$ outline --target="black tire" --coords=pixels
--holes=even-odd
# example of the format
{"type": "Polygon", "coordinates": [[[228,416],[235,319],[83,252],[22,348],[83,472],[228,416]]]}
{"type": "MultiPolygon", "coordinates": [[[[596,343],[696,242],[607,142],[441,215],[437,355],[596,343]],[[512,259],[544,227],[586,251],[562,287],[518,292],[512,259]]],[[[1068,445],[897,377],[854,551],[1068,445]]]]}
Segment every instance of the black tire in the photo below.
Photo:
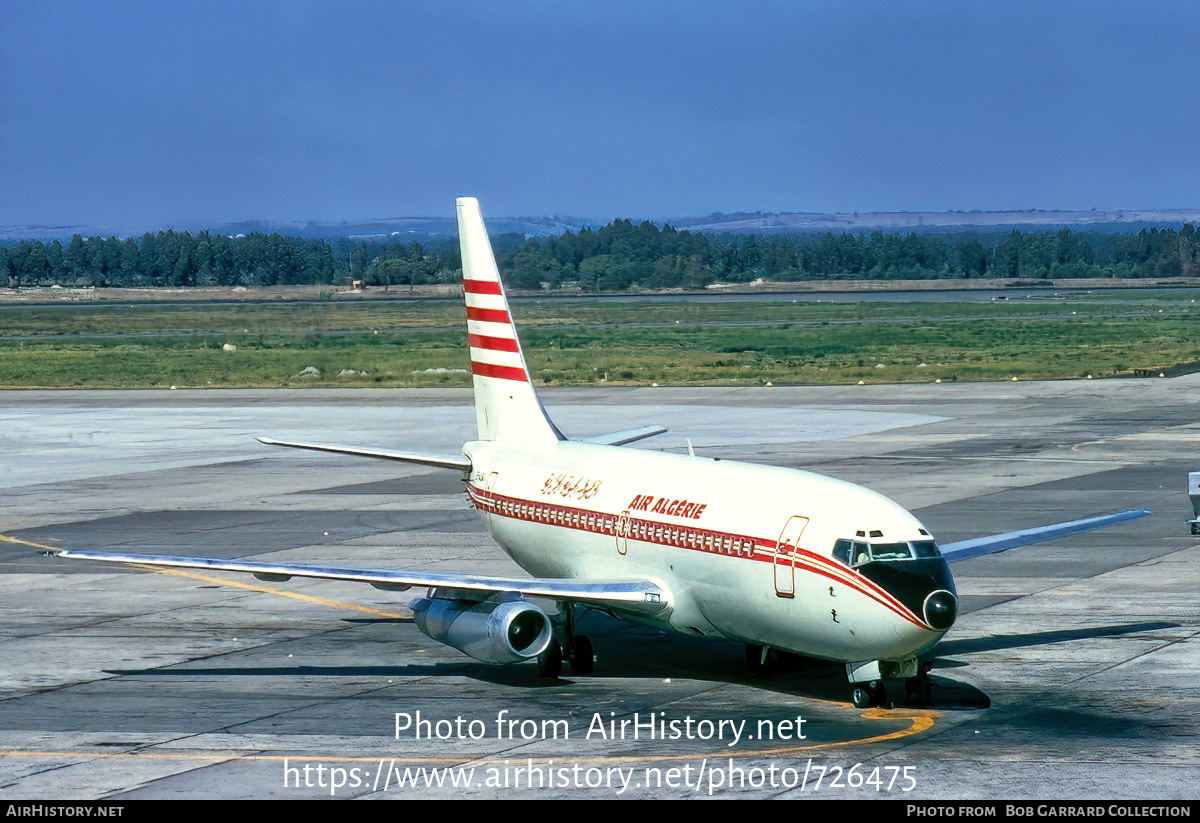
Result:
{"type": "Polygon", "coordinates": [[[539,676],[546,678],[557,678],[561,676],[563,663],[562,649],[556,640],[552,640],[547,648],[537,658],[539,676]]]}
{"type": "Polygon", "coordinates": [[[889,696],[885,682],[881,680],[872,684],[873,700],[873,705],[886,709],[892,709],[894,706],[889,696]]]}
{"type": "Polygon", "coordinates": [[[579,635],[574,638],[574,644],[570,661],[572,674],[580,676],[587,676],[592,674],[594,670],[594,651],[592,642],[585,636],[579,635]]]}
{"type": "Polygon", "coordinates": [[[873,698],[871,692],[860,686],[856,686],[852,691],[851,699],[852,703],[856,708],[863,709],[873,706],[873,698]]]}
{"type": "Polygon", "coordinates": [[[906,698],[912,703],[916,705],[930,705],[932,701],[932,681],[926,676],[921,676],[907,679],[905,682],[906,698]]]}

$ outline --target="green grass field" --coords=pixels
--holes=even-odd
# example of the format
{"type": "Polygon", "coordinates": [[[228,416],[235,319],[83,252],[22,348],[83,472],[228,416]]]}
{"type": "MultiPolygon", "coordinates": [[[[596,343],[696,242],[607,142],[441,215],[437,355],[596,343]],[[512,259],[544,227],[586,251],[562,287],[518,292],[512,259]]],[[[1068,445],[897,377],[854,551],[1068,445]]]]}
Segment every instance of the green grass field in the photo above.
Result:
{"type": "MultiPolygon", "coordinates": [[[[1200,360],[1200,298],[1196,290],[1144,290],[1092,293],[1041,300],[982,303],[812,303],[783,301],[667,301],[540,300],[515,303],[514,310],[531,369],[540,381],[550,384],[760,385],[947,381],[1102,377],[1200,360]]],[[[0,387],[133,388],[137,387],[468,386],[463,310],[458,300],[401,302],[265,304],[0,306],[0,387]]]]}

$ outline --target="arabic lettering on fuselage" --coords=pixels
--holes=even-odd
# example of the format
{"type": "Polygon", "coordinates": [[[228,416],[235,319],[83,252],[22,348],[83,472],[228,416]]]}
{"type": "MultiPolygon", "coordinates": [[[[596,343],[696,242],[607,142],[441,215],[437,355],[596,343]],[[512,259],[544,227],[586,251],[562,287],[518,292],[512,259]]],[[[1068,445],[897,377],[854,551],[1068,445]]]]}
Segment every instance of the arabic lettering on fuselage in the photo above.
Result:
{"type": "Polygon", "coordinates": [[[563,497],[585,500],[590,499],[597,494],[602,484],[602,480],[563,473],[553,473],[545,481],[540,493],[544,495],[557,495],[563,497]]]}

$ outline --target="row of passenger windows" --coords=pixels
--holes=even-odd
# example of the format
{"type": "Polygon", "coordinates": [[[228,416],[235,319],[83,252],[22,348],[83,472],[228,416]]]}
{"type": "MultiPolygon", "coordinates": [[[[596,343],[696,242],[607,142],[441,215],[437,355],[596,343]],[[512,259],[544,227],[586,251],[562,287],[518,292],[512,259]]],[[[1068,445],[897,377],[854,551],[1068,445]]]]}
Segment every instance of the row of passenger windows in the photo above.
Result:
{"type": "MultiPolygon", "coordinates": [[[[734,555],[749,555],[753,553],[754,541],[750,538],[727,535],[718,535],[700,530],[674,526],[668,526],[630,519],[626,524],[626,537],[630,539],[734,555]]],[[[545,523],[600,532],[604,534],[616,535],[619,522],[617,517],[557,508],[550,506],[502,500],[494,504],[500,514],[545,523]]]]}
{"type": "Polygon", "coordinates": [[[502,515],[532,520],[539,522],[585,529],[593,531],[598,529],[604,533],[610,534],[614,533],[613,525],[615,518],[609,516],[562,509],[539,504],[519,503],[503,500],[494,505],[502,515]]]}
{"type": "Polygon", "coordinates": [[[750,555],[753,551],[754,543],[753,539],[729,535],[720,535],[701,530],[650,523],[645,521],[629,521],[627,537],[638,540],[733,555],[750,555]]]}
{"type": "Polygon", "coordinates": [[[833,557],[848,565],[857,566],[873,561],[886,561],[937,558],[941,555],[934,540],[891,543],[870,543],[840,539],[835,542],[833,557]]]}

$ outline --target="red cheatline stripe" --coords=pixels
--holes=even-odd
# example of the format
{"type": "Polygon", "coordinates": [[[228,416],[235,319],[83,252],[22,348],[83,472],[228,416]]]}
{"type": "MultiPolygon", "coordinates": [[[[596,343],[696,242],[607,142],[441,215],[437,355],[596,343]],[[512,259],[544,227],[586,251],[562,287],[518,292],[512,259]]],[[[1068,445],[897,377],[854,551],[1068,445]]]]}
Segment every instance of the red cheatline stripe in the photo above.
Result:
{"type": "MultiPolygon", "coordinates": [[[[513,497],[507,497],[466,484],[475,504],[486,511],[510,518],[546,522],[572,529],[614,535],[618,516],[595,511],[535,502],[513,497]],[[580,517],[579,523],[556,523],[552,520],[542,521],[539,509],[562,511],[580,517]],[[527,514],[503,514],[500,509],[501,501],[507,501],[515,506],[526,505],[530,507],[527,514]],[[590,515],[595,518],[594,526],[588,527],[587,520],[590,515]]],[[[816,574],[848,586],[921,628],[928,628],[902,603],[883,588],[824,557],[805,550],[799,550],[794,558],[793,569],[816,574]]],[[[678,547],[688,550],[718,554],[735,559],[744,559],[774,564],[774,557],[759,550],[770,547],[771,541],[713,531],[714,548],[686,545],[678,547]],[[729,554],[714,547],[725,536],[755,543],[750,555],[729,554]]],[[[628,539],[671,546],[676,544],[652,538],[655,528],[671,529],[673,524],[639,520],[631,518],[630,525],[644,523],[650,527],[651,536],[649,540],[627,534],[628,539]]],[[[685,529],[690,527],[674,526],[678,529],[685,529]]]]}
{"type": "Polygon", "coordinates": [[[528,378],[523,368],[512,367],[472,361],[472,371],[474,375],[491,377],[512,380],[520,382],[528,382],[528,378]]]}
{"type": "Polygon", "coordinates": [[[472,347],[496,351],[519,353],[518,342],[514,339],[480,335],[468,333],[468,345],[472,347]]]}
{"type": "Polygon", "coordinates": [[[463,284],[465,293],[494,295],[498,296],[502,294],[501,286],[498,281],[492,281],[468,279],[464,279],[463,284]]]}
{"type": "Polygon", "coordinates": [[[467,320],[473,320],[487,322],[503,323],[507,324],[511,322],[508,312],[502,309],[490,309],[466,306],[467,320]]]}

